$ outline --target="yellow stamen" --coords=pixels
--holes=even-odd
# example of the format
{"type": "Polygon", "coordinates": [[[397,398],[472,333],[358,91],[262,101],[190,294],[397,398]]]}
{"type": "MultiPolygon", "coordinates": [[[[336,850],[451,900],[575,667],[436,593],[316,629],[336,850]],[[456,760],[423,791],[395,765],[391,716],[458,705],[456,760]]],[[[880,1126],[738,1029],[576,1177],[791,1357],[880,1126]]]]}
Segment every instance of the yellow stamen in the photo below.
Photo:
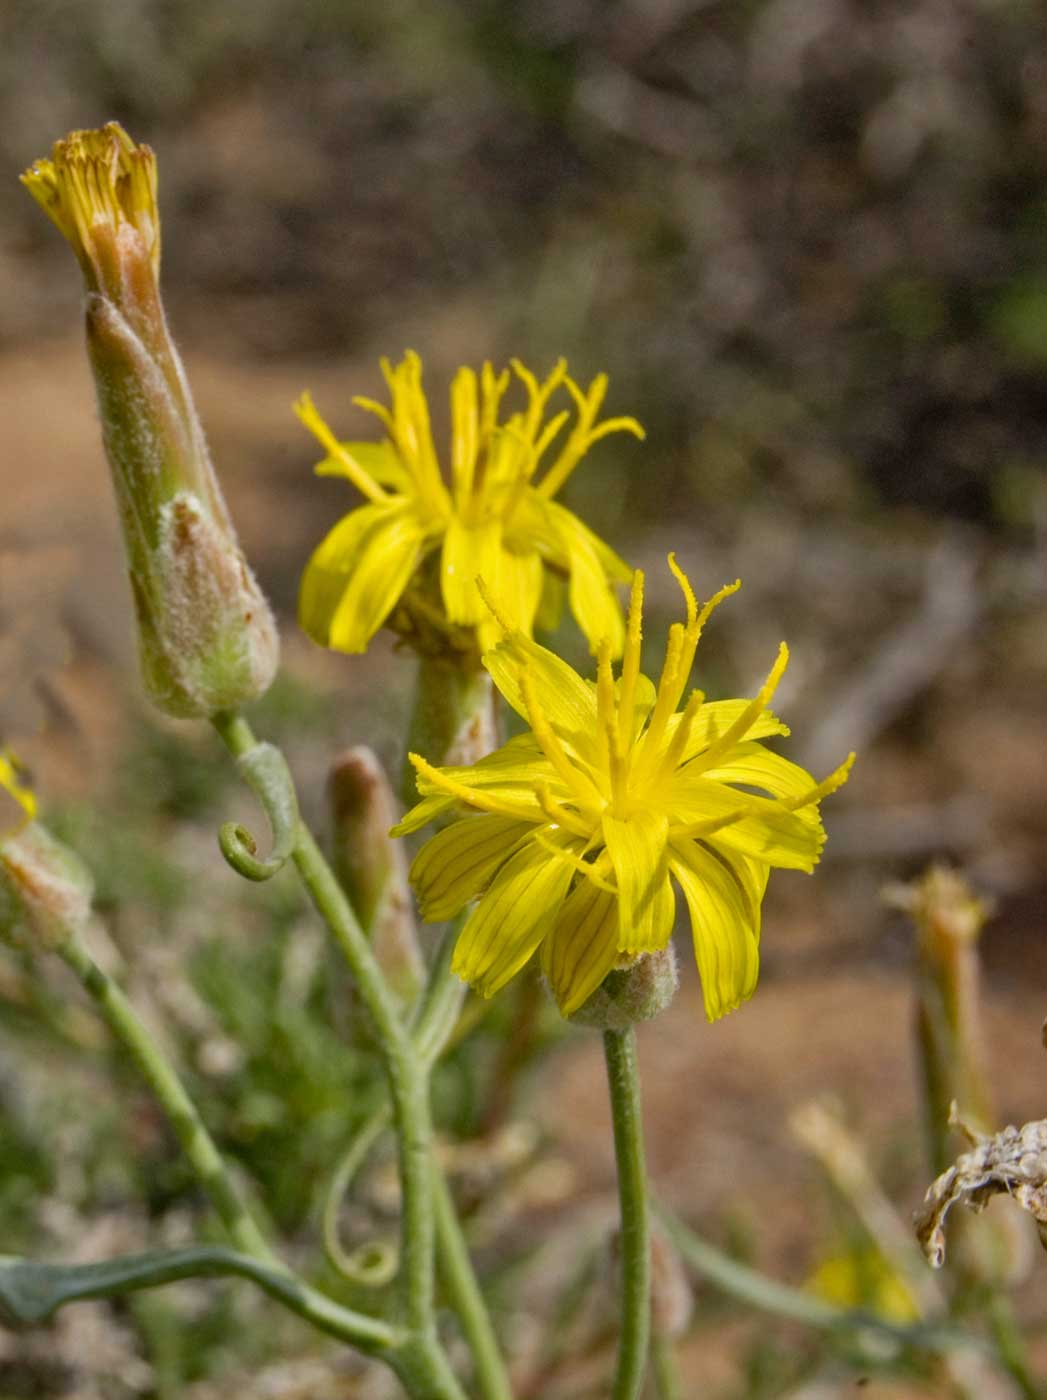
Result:
{"type": "Polygon", "coordinates": [[[620,416],[604,421],[589,433],[586,446],[586,450],[599,440],[615,432],[626,431],[642,441],[646,439],[646,432],[637,420],[630,416],[620,416]]]}
{"type": "Polygon", "coordinates": [[[696,717],[706,697],[702,691],[696,689],[690,696],[671,739],[663,755],[657,761],[657,766],[649,779],[644,779],[656,785],[673,774],[679,765],[696,717]]]}
{"type": "Polygon", "coordinates": [[[484,579],[478,575],[475,579],[475,583],[482,600],[488,610],[501,627],[507,639],[514,633],[516,629],[496,602],[484,579]]]}
{"type": "Polygon", "coordinates": [[[536,842],[551,853],[572,865],[575,869],[598,888],[609,894],[617,894],[617,886],[604,879],[597,871],[596,867],[600,862],[587,862],[563,848],[555,845],[544,833],[538,833],[535,838],[536,842]]]}
{"type": "Polygon", "coordinates": [[[155,274],[159,272],[160,228],[157,207],[157,174],[154,154],[147,145],[137,145],[118,123],[111,122],[101,129],[76,131],[54,145],[51,158],[38,160],[19,178],[70,243],[86,272],[91,270],[97,252],[97,230],[115,230],[131,224],[144,241],[155,274]]]}
{"type": "Polygon", "coordinates": [[[536,488],[541,495],[550,500],[560,490],[577,464],[595,441],[611,432],[628,431],[642,438],[644,434],[640,425],[630,418],[615,418],[594,429],[593,425],[607,391],[608,381],[606,374],[598,375],[584,394],[572,378],[565,374],[563,381],[574,400],[578,415],[577,422],[559,456],[536,488]]]}
{"type": "Polygon", "coordinates": [[[642,629],[642,614],[644,590],[644,573],[637,569],[633,575],[627,623],[627,632],[619,686],[618,718],[620,742],[624,748],[631,742],[635,692],[641,659],[642,629]]]}
{"type": "Polygon", "coordinates": [[[856,758],[856,754],[853,750],[844,761],[830,775],[806,792],[797,797],[786,799],[779,799],[784,807],[792,812],[820,801],[843,786],[847,781],[856,758]]]}
{"type": "Polygon", "coordinates": [[[356,395],[351,398],[351,403],[378,417],[386,428],[390,436],[395,438],[395,424],[387,407],[379,402],[366,396],[356,395]]]}
{"type": "Polygon", "coordinates": [[[535,821],[535,812],[532,806],[497,797],[485,790],[477,790],[470,788],[451,777],[444,771],[428,763],[421,755],[409,753],[408,758],[418,773],[435,787],[461,802],[478,810],[528,821],[535,821]]]}
{"type": "Polygon", "coordinates": [[[776,661],[758,694],[750,701],[736,721],[702,754],[698,756],[693,767],[693,772],[700,772],[712,766],[719,757],[739,742],[767,706],[788,664],[789,654],[787,644],[783,641],[780,645],[776,661]]]}
{"type": "Polygon", "coordinates": [[[535,444],[532,467],[532,473],[536,468],[545,452],[570,416],[568,410],[563,410],[554,416],[545,427],[535,444]]]}
{"type": "Polygon", "coordinates": [[[542,811],[551,822],[573,832],[577,835],[588,839],[591,834],[590,826],[583,822],[577,814],[571,812],[553,798],[547,783],[539,782],[535,785],[536,796],[542,811]]]}
{"type": "Polygon", "coordinates": [[[696,838],[710,835],[751,815],[762,815],[754,800],[718,817],[704,819],[688,824],[670,826],[669,837],[671,841],[680,838],[696,838]]]}
{"type": "Polygon", "coordinates": [[[668,566],[684,595],[686,608],[686,626],[689,633],[694,632],[697,616],[697,601],[689,580],[677,563],[675,553],[670,552],[667,557],[668,566]]]}
{"type": "Polygon", "coordinates": [[[340,463],[349,479],[366,498],[376,503],[391,499],[387,493],[336,438],[317,410],[310,394],[306,390],[294,404],[294,412],[301,422],[325,447],[330,457],[340,463]]]}
{"type": "Polygon", "coordinates": [[[663,666],[656,693],[656,702],[643,738],[643,754],[646,759],[651,759],[660,744],[670,717],[674,713],[682,687],[678,680],[685,639],[685,630],[682,624],[675,623],[670,626],[663,666]]]}
{"type": "Polygon", "coordinates": [[[588,776],[572,764],[554,731],[540,703],[534,683],[526,669],[522,669],[519,676],[521,691],[534,735],[546,756],[566,786],[583,805],[600,807],[601,798],[588,776]]]}
{"type": "Polygon", "coordinates": [[[471,491],[480,442],[479,405],[477,376],[471,368],[463,367],[455,375],[451,390],[452,426],[452,478],[455,485],[457,506],[460,512],[464,511],[471,491]]]}
{"type": "Polygon", "coordinates": [[[480,429],[481,445],[486,444],[496,426],[499,404],[510,382],[510,374],[506,369],[496,376],[490,363],[485,361],[481,373],[481,420],[480,429]]]}

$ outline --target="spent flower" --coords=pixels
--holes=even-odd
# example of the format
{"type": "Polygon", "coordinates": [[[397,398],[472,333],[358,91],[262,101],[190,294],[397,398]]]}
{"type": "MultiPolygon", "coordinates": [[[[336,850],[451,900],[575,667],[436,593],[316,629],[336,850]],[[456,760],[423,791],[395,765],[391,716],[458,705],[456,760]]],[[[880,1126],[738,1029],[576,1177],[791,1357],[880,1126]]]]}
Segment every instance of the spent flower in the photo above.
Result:
{"type": "Polygon", "coordinates": [[[412,754],[421,799],[394,831],[404,835],[447,813],[466,813],[428,841],[413,862],[411,878],[427,920],[445,920],[477,900],[457,943],[453,969],[485,996],[497,991],[540,950],[542,967],[564,1016],[578,1011],[611,971],[666,946],[673,930],[678,886],[688,906],[707,1016],[713,1021],[751,996],[757,981],[761,904],[771,867],[812,870],[825,840],[818,803],[846,780],[854,755],[822,782],[758,741],[789,731],[767,707],[788,661],[785,645],[755,698],[707,702],[700,690],[683,700],[699,638],[711,611],[740,585],[728,585],[700,609],[689,583],[670,555],[669,563],[685,598],[686,620],[672,625],[657,686],[640,671],[643,574],[634,574],[621,674],[613,676],[610,643],[599,645],[596,683],[587,680],[503,617],[503,639],[484,654],[483,663],[502,695],[531,728],[473,766],[436,768],[412,754]]]}
{"type": "Polygon", "coordinates": [[[396,367],[382,360],[391,406],[357,396],[352,402],[378,416],[388,434],[382,442],[339,442],[306,393],[295,406],[300,419],[326,449],[317,474],[344,476],[367,501],[342,519],[313,553],[302,578],[298,616],[304,630],[319,644],[347,653],[362,652],[386,620],[414,640],[429,630],[464,634],[466,648],[476,639],[483,650],[496,642],[501,630],[484,605],[475,583],[479,575],[495,593],[514,627],[529,636],[535,626],[555,627],[566,579],[570,610],[592,646],[609,637],[613,655],[621,653],[623,623],[613,584],[628,581],[631,573],[618,556],[555,497],[587,450],[609,434],[625,430],[642,439],[642,427],[631,416],[597,420],[609,382],[600,374],[585,391],[573,381],[562,359],[542,383],[516,359],[507,370],[460,368],[451,384],[451,469],[445,478],[434,445],[419,356],[409,351],[396,367]],[[502,404],[514,373],[528,398],[525,407],[504,417],[502,404]],[[564,435],[571,413],[566,408],[549,416],[549,400],[561,388],[573,399],[576,420],[564,435]]]}
{"type": "Polygon", "coordinates": [[[243,557],[216,478],[181,361],[169,335],[159,291],[160,236],[155,155],[147,146],[137,145],[118,124],[72,133],[22,175],[22,182],[70,243],[84,274],[87,347],[96,388],[105,447],[113,475],[138,623],[143,676],[151,699],[171,715],[202,716],[236,706],[265,692],[276,669],[279,643],[270,610],[243,557]]]}

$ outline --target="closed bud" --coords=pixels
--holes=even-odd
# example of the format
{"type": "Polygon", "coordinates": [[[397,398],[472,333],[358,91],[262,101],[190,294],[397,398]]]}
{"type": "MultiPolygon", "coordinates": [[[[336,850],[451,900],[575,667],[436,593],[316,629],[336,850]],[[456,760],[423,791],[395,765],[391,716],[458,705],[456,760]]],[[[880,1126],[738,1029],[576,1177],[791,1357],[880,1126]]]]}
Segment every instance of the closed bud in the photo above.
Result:
{"type": "Polygon", "coordinates": [[[652,1019],[669,1005],[679,987],[678,965],[674,946],[671,942],[663,949],[633,958],[627,966],[611,971],[594,994],[569,1018],[573,1022],[604,1030],[623,1030],[634,1024],[652,1019]]]}
{"type": "Polygon", "coordinates": [[[932,1166],[942,1172],[951,1155],[948,1125],[951,1101],[957,1100],[965,1117],[981,1131],[990,1131],[995,1121],[981,1013],[981,973],[978,942],[992,908],[977,896],[960,873],[941,866],[932,866],[917,881],[888,889],[887,900],[910,915],[915,926],[918,960],[916,1018],[932,1166]]]}
{"type": "Polygon", "coordinates": [[[149,147],[136,145],[116,123],[98,130],[74,132],[24,174],[21,181],[73,246],[85,279],[87,348],[96,386],[104,442],[116,493],[138,623],[143,676],[150,697],[167,714],[204,717],[252,700],[268,689],[278,662],[278,638],[270,609],[243,557],[218,484],[181,361],[168,332],[158,285],[160,242],[155,159],[149,147]]]}
{"type": "Polygon", "coordinates": [[[0,939],[19,947],[56,949],[81,932],[90,916],[94,882],[80,859],[36,821],[36,801],[11,756],[0,751],[0,939]]]}
{"type": "Polygon", "coordinates": [[[412,1001],[424,981],[424,965],[419,948],[402,843],[389,836],[389,829],[398,819],[393,794],[382,765],[371,750],[360,745],[345,752],[333,764],[328,782],[328,798],[333,831],[333,860],[336,871],[373,946],[378,961],[392,988],[404,1002],[412,1001]]]}

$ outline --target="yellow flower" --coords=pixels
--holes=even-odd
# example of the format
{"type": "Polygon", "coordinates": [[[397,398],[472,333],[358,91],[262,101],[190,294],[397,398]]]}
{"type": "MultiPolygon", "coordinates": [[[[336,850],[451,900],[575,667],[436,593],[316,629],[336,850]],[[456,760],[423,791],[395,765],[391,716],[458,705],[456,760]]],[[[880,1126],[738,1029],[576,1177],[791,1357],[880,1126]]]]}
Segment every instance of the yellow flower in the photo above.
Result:
{"type": "Polygon", "coordinates": [[[36,817],[37,807],[35,795],[24,779],[20,766],[9,751],[0,749],[0,790],[17,805],[17,811],[6,798],[0,806],[0,839],[11,835],[36,817]]]}
{"type": "Polygon", "coordinates": [[[591,645],[609,637],[613,655],[620,655],[624,629],[613,584],[631,577],[625,564],[570,511],[553,499],[589,447],[612,432],[627,431],[642,439],[642,427],[629,416],[596,421],[608,385],[600,374],[584,393],[570,377],[562,359],[543,383],[515,359],[511,367],[527,392],[526,408],[499,419],[511,372],[460,368],[451,386],[451,478],[445,482],[433,442],[419,356],[409,351],[398,366],[382,361],[392,407],[359,396],[352,401],[378,416],[388,437],[380,443],[338,442],[306,393],[296,404],[297,415],[327,449],[317,474],[345,476],[367,500],[335,526],[311,557],[302,579],[299,609],[300,625],[318,643],[343,652],[362,652],[394,609],[423,562],[439,550],[438,587],[447,626],[474,629],[481,649],[494,644],[500,634],[475,585],[479,575],[497,595],[515,628],[530,636],[534,625],[553,627],[559,612],[561,579],[567,578],[570,608],[591,645]],[[577,417],[548,468],[542,464],[571,415],[567,409],[545,419],[550,398],[562,385],[574,401],[577,417]]]}
{"type": "Polygon", "coordinates": [[[870,1243],[829,1257],[822,1262],[807,1283],[808,1289],[825,1300],[843,1308],[867,1308],[880,1317],[903,1324],[918,1321],[920,1314],[919,1306],[909,1286],[876,1246],[870,1243]]]}
{"type": "Polygon", "coordinates": [[[504,638],[482,660],[505,699],[531,728],[472,767],[437,769],[412,753],[422,800],[393,831],[402,835],[455,808],[470,813],[429,840],[415,860],[410,875],[427,920],[447,919],[478,898],[457,943],[452,968],[486,997],[502,987],[540,948],[542,966],[564,1016],[578,1010],[613,968],[666,945],[673,931],[677,885],[688,906],[707,1016],[712,1021],[749,998],[757,981],[761,902],[771,867],[812,870],[825,839],[817,804],[846,780],[854,755],[817,785],[806,771],[756,741],[789,731],[766,707],[788,662],[786,645],[754,699],[708,702],[695,690],[679,710],[702,628],[716,605],[740,586],[728,585],[699,610],[689,583],[670,555],[669,563],[686,600],[686,622],[672,624],[658,686],[640,672],[643,574],[634,574],[621,676],[615,681],[607,642],[600,645],[595,685],[504,620],[504,638]]]}

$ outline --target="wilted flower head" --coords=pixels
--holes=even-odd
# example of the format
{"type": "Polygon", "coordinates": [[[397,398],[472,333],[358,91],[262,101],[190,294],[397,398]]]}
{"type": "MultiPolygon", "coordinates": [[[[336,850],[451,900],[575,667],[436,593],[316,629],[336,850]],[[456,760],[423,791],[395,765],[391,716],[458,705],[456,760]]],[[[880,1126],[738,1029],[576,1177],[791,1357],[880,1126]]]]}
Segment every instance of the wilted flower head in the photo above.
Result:
{"type": "Polygon", "coordinates": [[[101,129],[73,132],[22,175],[22,182],[71,244],[85,277],[87,346],[95,381],[106,451],[112,470],[139,627],[140,654],[146,687],[155,703],[174,715],[204,715],[236,706],[265,692],[276,669],[279,645],[270,610],[241,554],[214,472],[180,359],[168,333],[158,286],[160,246],[156,166],[152,150],[136,144],[116,123],[101,129]]]}
{"type": "Polygon", "coordinates": [[[756,985],[761,902],[771,867],[813,869],[825,839],[817,804],[845,781],[852,758],[821,783],[757,741],[789,732],[767,707],[787,662],[785,646],[754,699],[708,702],[695,690],[679,712],[701,632],[710,612],[739,585],[726,586],[700,610],[688,581],[669,556],[686,604],[686,622],[673,624],[658,685],[640,673],[643,574],[635,573],[621,675],[613,678],[609,643],[599,646],[596,683],[583,680],[571,667],[504,619],[504,639],[482,658],[498,689],[531,729],[471,767],[438,769],[412,754],[423,799],[394,831],[402,835],[451,810],[472,813],[430,839],[410,870],[426,919],[445,920],[479,897],[457,943],[453,969],[486,996],[503,986],[540,947],[543,969],[564,1015],[577,1011],[613,968],[666,945],[674,925],[677,885],[688,904],[707,1017],[714,1020],[749,997],[756,985]]]}
{"type": "Polygon", "coordinates": [[[975,1211],[983,1210],[994,1195],[1007,1195],[1032,1216],[1037,1225],[1041,1241],[1047,1249],[1047,1121],[1034,1121],[1017,1128],[1011,1124],[995,1135],[984,1135],[959,1120],[954,1103],[950,1122],[963,1131],[972,1145],[972,1150],[962,1155],[932,1183],[914,1219],[917,1236],[932,1267],[941,1267],[945,1257],[945,1220],[953,1205],[960,1201],[975,1211]]]}
{"type": "Polygon", "coordinates": [[[316,642],[342,652],[361,652],[403,599],[407,605],[406,632],[417,632],[433,621],[438,628],[475,630],[481,649],[492,645],[500,634],[476,587],[478,575],[491,587],[514,626],[529,637],[534,626],[555,626],[563,580],[567,581],[570,609],[592,646],[608,637],[613,655],[621,653],[623,625],[613,583],[628,580],[630,572],[615,553],[554,498],[589,447],[612,432],[644,433],[632,417],[597,420],[608,384],[602,374],[584,391],[569,377],[562,359],[542,383],[516,359],[510,363],[527,396],[526,407],[503,417],[503,401],[511,382],[510,370],[460,368],[451,386],[452,429],[449,478],[444,478],[432,436],[419,356],[409,351],[397,366],[381,361],[392,404],[356,397],[353,402],[378,416],[388,434],[382,442],[339,442],[306,393],[295,411],[327,450],[316,472],[346,477],[367,500],[337,524],[311,557],[302,579],[299,609],[301,626],[316,642]],[[562,388],[573,400],[576,418],[567,432],[569,409],[547,417],[549,401],[562,388]]]}

